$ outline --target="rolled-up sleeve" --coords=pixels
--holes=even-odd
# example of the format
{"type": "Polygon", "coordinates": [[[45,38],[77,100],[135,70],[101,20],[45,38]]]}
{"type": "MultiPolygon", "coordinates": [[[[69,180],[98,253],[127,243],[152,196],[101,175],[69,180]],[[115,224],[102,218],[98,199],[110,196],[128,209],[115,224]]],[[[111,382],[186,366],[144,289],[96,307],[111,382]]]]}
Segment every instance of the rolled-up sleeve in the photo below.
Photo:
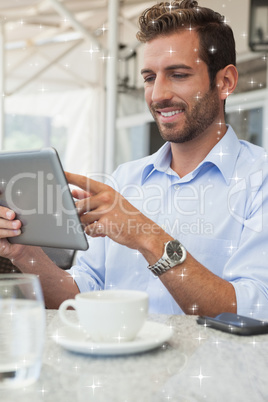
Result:
{"type": "Polygon", "coordinates": [[[229,260],[226,265],[223,274],[223,278],[230,281],[235,288],[237,303],[237,313],[243,315],[249,316],[262,319],[268,318],[268,220],[268,181],[267,168],[259,171],[261,178],[255,182],[251,177],[249,180],[251,187],[251,193],[248,198],[247,215],[242,227],[242,233],[238,247],[229,260]]]}
{"type": "Polygon", "coordinates": [[[66,271],[72,276],[78,287],[81,292],[86,292],[91,291],[100,290],[104,288],[105,273],[105,238],[93,238],[89,240],[89,246],[88,250],[82,252],[78,252],[76,262],[70,269],[66,271]]]}

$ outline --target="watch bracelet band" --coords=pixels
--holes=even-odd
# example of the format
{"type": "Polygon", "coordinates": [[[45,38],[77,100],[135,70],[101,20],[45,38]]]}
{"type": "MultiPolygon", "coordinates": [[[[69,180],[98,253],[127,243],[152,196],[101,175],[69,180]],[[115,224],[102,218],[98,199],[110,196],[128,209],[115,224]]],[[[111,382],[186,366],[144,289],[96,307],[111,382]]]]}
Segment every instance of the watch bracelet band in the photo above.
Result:
{"type": "Polygon", "coordinates": [[[158,276],[164,273],[170,269],[171,268],[171,264],[166,260],[162,258],[160,258],[156,264],[150,266],[149,264],[148,269],[150,269],[151,273],[152,271],[154,275],[158,276]]]}

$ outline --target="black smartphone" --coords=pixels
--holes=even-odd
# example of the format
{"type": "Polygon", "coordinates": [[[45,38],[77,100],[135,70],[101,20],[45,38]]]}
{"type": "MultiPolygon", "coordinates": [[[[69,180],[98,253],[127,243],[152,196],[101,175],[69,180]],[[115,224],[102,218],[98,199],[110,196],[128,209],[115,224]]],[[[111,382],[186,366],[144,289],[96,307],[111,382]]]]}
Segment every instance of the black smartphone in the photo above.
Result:
{"type": "Polygon", "coordinates": [[[232,313],[223,313],[215,317],[203,316],[199,316],[197,319],[197,323],[201,325],[238,335],[252,335],[263,334],[268,333],[268,322],[255,319],[239,315],[232,313]]]}

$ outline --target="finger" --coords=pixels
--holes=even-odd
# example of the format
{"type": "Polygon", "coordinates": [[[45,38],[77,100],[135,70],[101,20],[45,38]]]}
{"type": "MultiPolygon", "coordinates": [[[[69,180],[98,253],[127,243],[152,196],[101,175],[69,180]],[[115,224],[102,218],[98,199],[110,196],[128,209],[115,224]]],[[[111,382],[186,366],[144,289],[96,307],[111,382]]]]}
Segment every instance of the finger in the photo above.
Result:
{"type": "Polygon", "coordinates": [[[14,220],[10,221],[6,219],[0,218],[0,229],[17,229],[21,228],[22,222],[18,220],[14,220]]]}
{"type": "Polygon", "coordinates": [[[83,226],[85,227],[91,224],[96,222],[102,217],[101,214],[94,212],[89,212],[84,214],[83,213],[80,217],[80,220],[83,226]]]}
{"type": "Polygon", "coordinates": [[[72,184],[77,186],[89,193],[93,194],[97,194],[98,193],[107,187],[108,186],[102,183],[86,177],[81,175],[75,174],[69,172],[65,172],[65,175],[67,180],[69,184],[72,184]]]}
{"type": "Polygon", "coordinates": [[[21,234],[21,223],[19,220],[9,221],[5,219],[0,219],[0,238],[13,237],[17,236],[21,234]]]}
{"type": "Polygon", "coordinates": [[[21,230],[20,229],[14,230],[0,229],[0,237],[1,239],[13,237],[19,236],[21,234],[21,230]]]}
{"type": "Polygon", "coordinates": [[[71,193],[72,193],[72,196],[76,199],[82,200],[82,199],[90,197],[92,194],[89,193],[83,190],[77,189],[73,189],[71,193]]]}
{"type": "Polygon", "coordinates": [[[82,200],[76,201],[76,207],[79,214],[80,215],[86,214],[86,213],[90,211],[93,212],[99,207],[101,206],[100,200],[99,200],[97,196],[93,196],[82,200]]]}
{"type": "Polygon", "coordinates": [[[92,237],[105,237],[106,235],[105,231],[105,227],[102,223],[98,222],[95,222],[91,224],[86,226],[85,229],[86,234],[87,234],[92,237]]]}
{"type": "Polygon", "coordinates": [[[3,218],[10,220],[13,220],[16,216],[15,212],[9,209],[10,208],[2,207],[1,205],[0,210],[0,217],[3,218]]]}
{"type": "Polygon", "coordinates": [[[98,196],[93,196],[89,198],[83,199],[85,200],[80,200],[76,202],[76,208],[79,215],[81,217],[86,214],[90,212],[94,218],[94,220],[99,219],[106,214],[111,213],[113,210],[115,206],[115,199],[113,203],[108,203],[103,202],[103,198],[102,195],[96,195],[98,196]]]}

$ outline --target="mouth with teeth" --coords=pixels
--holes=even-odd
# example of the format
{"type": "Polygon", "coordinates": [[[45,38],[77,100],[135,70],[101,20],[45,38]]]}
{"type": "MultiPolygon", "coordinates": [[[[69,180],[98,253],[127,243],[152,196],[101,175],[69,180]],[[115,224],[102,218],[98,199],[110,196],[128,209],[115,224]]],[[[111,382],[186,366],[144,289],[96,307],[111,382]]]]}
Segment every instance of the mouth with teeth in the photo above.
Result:
{"type": "Polygon", "coordinates": [[[183,112],[183,110],[174,110],[176,111],[164,112],[157,112],[161,114],[161,116],[166,117],[171,117],[177,114],[179,114],[183,112]]]}
{"type": "Polygon", "coordinates": [[[169,109],[165,108],[167,109],[157,109],[155,110],[156,114],[158,117],[159,122],[162,122],[163,124],[168,123],[174,123],[178,121],[179,118],[179,121],[181,117],[184,113],[185,111],[186,110],[182,108],[176,109],[171,110],[171,108],[169,109]]]}

